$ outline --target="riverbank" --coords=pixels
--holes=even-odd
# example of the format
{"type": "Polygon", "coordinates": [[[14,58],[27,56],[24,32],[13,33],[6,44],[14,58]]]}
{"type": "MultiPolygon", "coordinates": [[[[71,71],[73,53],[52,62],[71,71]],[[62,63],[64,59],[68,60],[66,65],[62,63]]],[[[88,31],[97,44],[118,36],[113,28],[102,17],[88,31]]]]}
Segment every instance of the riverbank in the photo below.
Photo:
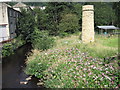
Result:
{"type": "MultiPolygon", "coordinates": [[[[26,80],[26,78],[30,77],[24,73],[25,65],[26,67],[25,63],[27,55],[31,50],[31,48],[32,48],[30,44],[27,44],[23,45],[24,46],[18,48],[15,52],[15,53],[7,57],[4,57],[2,61],[2,87],[3,89],[10,88],[37,88],[39,87],[35,84],[39,81],[34,77],[31,77],[31,80],[27,81],[29,80],[26,80]]],[[[41,88],[40,86],[39,88],[41,88]]]]}
{"type": "Polygon", "coordinates": [[[16,50],[17,49],[24,45],[25,44],[26,44],[24,40],[21,39],[21,37],[17,37],[10,42],[2,44],[2,48],[1,46],[2,50],[2,58],[7,57],[13,54],[14,54],[14,53],[16,50]]]}
{"type": "Polygon", "coordinates": [[[25,69],[26,74],[35,76],[35,77],[39,78],[40,84],[43,85],[48,88],[118,88],[118,75],[119,77],[118,70],[119,67],[118,64],[117,56],[118,52],[118,36],[107,37],[99,35],[95,36],[96,39],[94,43],[87,44],[83,44],[79,39],[79,36],[75,35],[71,35],[70,37],[60,38],[59,37],[55,37],[57,42],[57,45],[54,47],[46,51],[42,51],[34,50],[32,52],[27,59],[26,65],[27,63],[26,71],[25,69]]]}

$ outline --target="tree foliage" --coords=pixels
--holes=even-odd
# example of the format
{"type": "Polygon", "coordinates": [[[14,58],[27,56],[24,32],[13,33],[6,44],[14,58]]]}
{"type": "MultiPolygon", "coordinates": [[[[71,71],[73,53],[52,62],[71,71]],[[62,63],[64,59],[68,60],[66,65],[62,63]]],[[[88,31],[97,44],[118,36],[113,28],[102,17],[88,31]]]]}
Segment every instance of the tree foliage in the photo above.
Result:
{"type": "MultiPolygon", "coordinates": [[[[74,19],[75,21],[79,23],[78,21],[81,19],[81,14],[80,16],[81,10],[82,9],[78,7],[82,7],[78,5],[81,5],[79,4],[77,5],[70,2],[69,3],[67,2],[68,3],[64,2],[54,2],[56,3],[51,2],[49,3],[48,4],[48,5],[46,9],[46,13],[48,14],[48,18],[49,22],[48,20],[49,26],[50,34],[55,35],[60,35],[60,33],[64,33],[60,31],[66,31],[65,28],[67,29],[68,28],[67,33],[69,29],[69,27],[66,27],[69,26],[71,26],[71,24],[67,22],[68,16],[65,22],[65,20],[62,19],[66,19],[64,17],[64,15],[75,14],[79,17],[78,18],[75,16],[77,19],[78,20],[74,19]],[[66,26],[63,24],[67,24],[68,25],[66,26]],[[65,26],[63,28],[60,26],[65,26]],[[64,28],[64,30],[60,30],[63,29],[64,28]],[[79,10],[77,9],[79,8],[79,10]]],[[[73,33],[70,31],[69,31],[69,32],[73,33]]],[[[72,19],[74,18],[73,16],[72,19]]],[[[69,18],[71,18],[70,16],[69,18]]]]}
{"type": "Polygon", "coordinates": [[[120,27],[120,2],[116,2],[113,4],[113,8],[115,11],[116,17],[117,15],[116,21],[116,25],[120,27]]]}
{"type": "Polygon", "coordinates": [[[94,7],[95,11],[94,9],[95,15],[95,26],[102,25],[110,25],[115,23],[115,17],[116,19],[115,12],[112,8],[111,3],[99,2],[92,3],[94,2],[91,3],[85,3],[87,4],[94,5],[94,7]]]}
{"type": "Polygon", "coordinates": [[[42,10],[38,8],[35,8],[33,11],[35,15],[34,15],[36,26],[39,30],[48,30],[48,22],[47,24],[48,20],[47,22],[48,18],[47,20],[47,14],[44,14],[46,13],[42,10]]]}
{"type": "Polygon", "coordinates": [[[21,14],[22,12],[22,16],[19,18],[17,28],[18,30],[16,32],[17,36],[21,35],[24,40],[28,42],[31,40],[31,34],[33,31],[35,27],[35,21],[33,13],[29,10],[25,11],[27,10],[22,9],[21,14]]]}
{"type": "Polygon", "coordinates": [[[72,14],[66,14],[64,15],[63,15],[61,20],[58,26],[59,30],[59,34],[62,35],[66,33],[68,34],[75,33],[77,30],[78,32],[79,26],[79,20],[77,16],[78,15],[72,14]]]}
{"type": "Polygon", "coordinates": [[[47,31],[40,31],[40,30],[36,28],[33,32],[31,36],[33,37],[31,37],[32,39],[31,40],[33,48],[36,49],[42,50],[46,50],[52,47],[54,47],[52,46],[56,43],[55,42],[54,38],[53,38],[49,36],[47,31]]]}

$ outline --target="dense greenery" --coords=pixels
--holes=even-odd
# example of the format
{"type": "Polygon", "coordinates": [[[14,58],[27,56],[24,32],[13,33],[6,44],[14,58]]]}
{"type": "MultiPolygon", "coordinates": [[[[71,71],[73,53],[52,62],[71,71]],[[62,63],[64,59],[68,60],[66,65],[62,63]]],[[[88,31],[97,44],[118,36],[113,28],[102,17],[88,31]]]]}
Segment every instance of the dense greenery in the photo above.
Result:
{"type": "Polygon", "coordinates": [[[16,32],[17,36],[21,36],[23,40],[24,39],[26,42],[30,42],[31,40],[31,35],[33,32],[35,28],[35,23],[34,14],[35,13],[31,12],[32,11],[28,9],[27,11],[23,9],[21,9],[21,11],[22,13],[20,18],[18,19],[18,23],[16,32]]]}
{"type": "Polygon", "coordinates": [[[116,21],[116,25],[120,27],[120,1],[118,2],[117,2],[113,4],[113,8],[115,9],[115,13],[117,17],[116,21]]]}
{"type": "Polygon", "coordinates": [[[67,37],[62,39],[58,38],[57,41],[57,46],[47,51],[41,52],[37,50],[34,50],[31,56],[29,57],[28,58],[26,71],[25,72],[29,75],[33,75],[40,79],[40,83],[46,87],[49,88],[118,88],[119,81],[118,78],[119,76],[117,60],[116,59],[112,60],[111,60],[110,56],[112,56],[116,55],[117,51],[117,46],[114,45],[118,45],[117,38],[117,36],[116,36],[109,38],[103,36],[96,36],[96,40],[95,43],[89,44],[83,44],[79,41],[78,36],[76,36],[72,35],[71,37],[67,37]],[[104,60],[103,58],[107,58],[105,57],[109,58],[104,60]],[[106,42],[107,44],[103,43],[106,42]],[[112,43],[113,45],[110,44],[112,43]]]}
{"type": "Polygon", "coordinates": [[[49,49],[49,48],[53,47],[54,43],[55,44],[54,40],[55,39],[47,35],[49,34],[45,31],[40,31],[39,29],[35,29],[33,33],[32,32],[32,36],[31,39],[32,37],[31,43],[32,41],[32,45],[34,49],[45,50],[49,49]]]}
{"type": "Polygon", "coordinates": [[[17,37],[12,41],[9,43],[7,43],[3,44],[2,51],[2,57],[6,57],[11,55],[15,53],[13,52],[19,47],[25,44],[25,41],[21,39],[23,38],[19,37],[21,36],[17,37]]]}
{"type": "Polygon", "coordinates": [[[95,3],[96,2],[92,3],[94,2],[90,3],[85,3],[87,4],[94,5],[95,11],[94,9],[95,15],[95,26],[106,25],[114,25],[115,23],[116,17],[114,9],[112,7],[113,3],[97,2],[95,3]]]}
{"type": "MultiPolygon", "coordinates": [[[[73,13],[74,9],[74,7],[73,3],[58,2],[52,3],[54,2],[52,2],[48,3],[48,6],[47,6],[45,11],[48,16],[48,21],[49,19],[48,23],[49,25],[48,29],[49,27],[49,31],[51,35],[60,35],[58,34],[62,33],[64,32],[60,32],[59,27],[59,25],[62,18],[63,20],[63,15],[64,15],[68,14],[73,13]]],[[[66,27],[67,29],[67,26],[66,27]]]]}
{"type": "Polygon", "coordinates": [[[49,30],[48,25],[48,20],[47,16],[48,16],[44,11],[38,8],[35,8],[33,12],[34,12],[35,16],[34,14],[35,22],[36,25],[34,26],[40,30],[40,31],[43,30],[47,30],[48,31],[49,30]]]}
{"type": "Polygon", "coordinates": [[[61,20],[58,26],[59,34],[61,36],[66,36],[67,34],[71,34],[77,32],[79,29],[79,21],[77,20],[79,20],[75,14],[66,14],[64,15],[63,15],[61,20]]]}
{"type": "Polygon", "coordinates": [[[46,16],[43,11],[37,8],[36,8],[32,11],[28,9],[27,11],[23,9],[22,10],[22,15],[19,20],[18,23],[18,30],[16,31],[17,35],[17,36],[21,36],[23,40],[25,40],[27,42],[31,42],[31,43],[33,47],[33,48],[38,49],[44,50],[48,49],[54,45],[54,39],[50,37],[48,33],[46,33],[47,25],[46,16]]]}
{"type": "Polygon", "coordinates": [[[5,57],[10,55],[13,54],[14,50],[13,52],[13,45],[10,43],[6,44],[4,44],[2,48],[2,57],[5,57]]]}

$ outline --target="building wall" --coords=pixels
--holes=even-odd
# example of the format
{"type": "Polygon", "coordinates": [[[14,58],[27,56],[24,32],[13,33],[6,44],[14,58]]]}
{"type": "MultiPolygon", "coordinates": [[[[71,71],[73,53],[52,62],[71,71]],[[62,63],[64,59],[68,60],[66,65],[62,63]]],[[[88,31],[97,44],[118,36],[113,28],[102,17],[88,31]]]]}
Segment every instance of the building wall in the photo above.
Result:
{"type": "Polygon", "coordinates": [[[8,14],[9,28],[10,37],[11,39],[14,38],[16,36],[15,31],[16,30],[17,30],[16,26],[19,15],[20,17],[20,12],[17,11],[12,8],[9,8],[8,6],[8,14]]]}
{"type": "Polygon", "coordinates": [[[8,18],[7,5],[4,3],[0,3],[0,42],[4,40],[8,40],[9,38],[9,29],[8,18]]]}
{"type": "Polygon", "coordinates": [[[8,6],[4,3],[0,3],[0,42],[10,39],[14,38],[16,36],[15,32],[16,28],[17,20],[20,15],[20,12],[19,12],[8,6]]]}

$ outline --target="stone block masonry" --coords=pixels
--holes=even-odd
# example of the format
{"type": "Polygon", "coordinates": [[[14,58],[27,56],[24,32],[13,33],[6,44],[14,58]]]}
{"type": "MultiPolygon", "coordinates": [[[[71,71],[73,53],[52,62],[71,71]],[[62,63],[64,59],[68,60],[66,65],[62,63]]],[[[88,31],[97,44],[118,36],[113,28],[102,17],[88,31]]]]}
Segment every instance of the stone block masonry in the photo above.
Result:
{"type": "Polygon", "coordinates": [[[94,6],[92,5],[84,5],[82,9],[83,13],[82,11],[82,42],[85,43],[94,42],[94,33],[95,35],[94,28],[94,6]]]}

